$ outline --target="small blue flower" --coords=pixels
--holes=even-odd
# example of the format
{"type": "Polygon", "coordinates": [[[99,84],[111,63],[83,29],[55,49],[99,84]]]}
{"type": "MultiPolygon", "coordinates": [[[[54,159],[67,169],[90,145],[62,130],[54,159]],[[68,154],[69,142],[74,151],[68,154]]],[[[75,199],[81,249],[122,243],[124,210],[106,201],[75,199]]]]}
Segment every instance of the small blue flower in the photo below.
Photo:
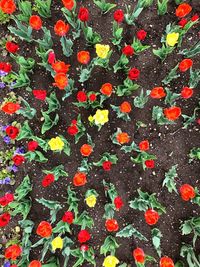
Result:
{"type": "Polygon", "coordinates": [[[0,89],[2,89],[6,87],[6,84],[4,82],[0,82],[0,89]]]}
{"type": "Polygon", "coordinates": [[[18,167],[15,165],[14,164],[11,168],[11,169],[13,172],[17,172],[18,171],[18,167]]]}
{"type": "Polygon", "coordinates": [[[0,70],[0,77],[3,77],[7,75],[8,73],[2,70],[0,70]]]}
{"type": "Polygon", "coordinates": [[[6,267],[10,267],[11,265],[12,264],[8,261],[6,262],[5,262],[3,266],[6,267]]]}
{"type": "Polygon", "coordinates": [[[11,177],[6,177],[3,182],[5,184],[10,184],[11,179],[9,178],[11,177]]]}
{"type": "Polygon", "coordinates": [[[24,154],[25,152],[25,151],[24,147],[18,147],[15,152],[15,154],[24,154]]]}
{"type": "Polygon", "coordinates": [[[6,144],[9,144],[11,139],[10,138],[9,136],[5,136],[3,139],[6,144]]]}

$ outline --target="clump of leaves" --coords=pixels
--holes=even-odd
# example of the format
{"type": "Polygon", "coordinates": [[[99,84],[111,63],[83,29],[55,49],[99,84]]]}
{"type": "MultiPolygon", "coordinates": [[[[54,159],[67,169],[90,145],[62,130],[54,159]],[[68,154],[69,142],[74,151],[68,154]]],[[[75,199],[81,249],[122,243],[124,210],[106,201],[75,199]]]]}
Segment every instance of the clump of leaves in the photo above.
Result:
{"type": "Polygon", "coordinates": [[[119,245],[116,240],[115,237],[114,237],[110,235],[105,238],[107,239],[105,239],[103,244],[100,248],[100,254],[103,254],[105,257],[108,253],[114,255],[115,255],[116,250],[119,246],[119,245]]]}
{"type": "Polygon", "coordinates": [[[180,255],[184,258],[185,258],[188,264],[188,266],[193,267],[200,267],[200,265],[199,256],[196,256],[194,250],[194,249],[191,245],[187,244],[184,244],[181,248],[181,250],[180,255]]]}
{"type": "Polygon", "coordinates": [[[161,247],[160,246],[162,234],[160,230],[156,228],[154,228],[154,230],[153,228],[151,232],[152,236],[152,242],[155,249],[159,257],[161,257],[161,252],[162,254],[161,249],[161,247]]]}
{"type": "Polygon", "coordinates": [[[144,192],[139,189],[136,191],[138,191],[139,197],[138,197],[133,200],[129,202],[129,206],[134,209],[141,211],[145,211],[150,208],[155,209],[157,210],[159,214],[166,213],[166,209],[165,208],[162,204],[158,202],[157,198],[154,196],[156,195],[155,193],[151,194],[144,192]]]}
{"type": "Polygon", "coordinates": [[[200,160],[200,148],[192,148],[190,151],[189,158],[190,158],[189,162],[192,162],[194,160],[200,160]]]}
{"type": "Polygon", "coordinates": [[[139,240],[148,241],[148,239],[144,236],[135,228],[134,228],[132,224],[128,225],[125,227],[115,235],[118,237],[122,237],[129,238],[133,236],[135,237],[133,238],[138,238],[139,240]]]}
{"type": "Polygon", "coordinates": [[[11,215],[14,216],[18,214],[20,214],[23,216],[23,220],[25,220],[27,217],[31,208],[31,200],[27,197],[30,192],[31,192],[32,188],[32,185],[29,177],[28,175],[24,177],[24,178],[20,185],[16,188],[14,196],[14,202],[13,200],[10,204],[9,202],[9,207],[12,211],[11,210],[11,215]]]}
{"type": "Polygon", "coordinates": [[[88,250],[83,253],[80,249],[80,248],[72,250],[71,251],[71,255],[77,258],[77,260],[75,264],[74,263],[74,267],[83,266],[83,263],[86,262],[87,262],[93,265],[94,266],[96,266],[94,251],[92,247],[91,246],[88,250]]]}
{"type": "Polygon", "coordinates": [[[188,235],[192,233],[193,235],[193,245],[194,247],[197,239],[200,235],[200,217],[192,217],[191,219],[183,221],[180,227],[182,234],[183,235],[188,235]]]}
{"type": "Polygon", "coordinates": [[[116,7],[116,4],[111,3],[107,2],[104,0],[93,0],[96,5],[101,9],[102,14],[106,14],[107,13],[112,9],[116,7]]]}
{"type": "Polygon", "coordinates": [[[163,181],[163,185],[161,186],[165,187],[163,186],[167,187],[169,193],[172,193],[173,191],[177,193],[178,193],[176,188],[176,184],[174,180],[176,177],[177,179],[177,166],[179,165],[175,165],[171,167],[169,171],[165,173],[165,179],[163,181]]]}
{"type": "Polygon", "coordinates": [[[50,210],[50,214],[51,218],[50,216],[51,223],[52,223],[56,221],[56,217],[57,213],[61,208],[62,210],[62,207],[60,203],[61,202],[49,200],[42,198],[40,199],[36,199],[37,202],[41,204],[45,207],[49,209],[50,210]]]}
{"type": "Polygon", "coordinates": [[[0,9],[0,25],[2,25],[8,23],[10,20],[10,16],[9,15],[5,13],[0,9]]]}

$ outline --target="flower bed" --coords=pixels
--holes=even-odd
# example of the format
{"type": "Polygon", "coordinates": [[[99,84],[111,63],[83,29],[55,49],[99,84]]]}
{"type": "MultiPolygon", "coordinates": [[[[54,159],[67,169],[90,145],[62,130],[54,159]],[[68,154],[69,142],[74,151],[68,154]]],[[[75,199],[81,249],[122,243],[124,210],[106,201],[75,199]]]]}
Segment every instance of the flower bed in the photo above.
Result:
{"type": "Polygon", "coordinates": [[[185,267],[199,267],[200,263],[198,256],[200,208],[199,162],[200,158],[199,131],[199,95],[198,88],[200,79],[199,56],[200,52],[199,33],[199,4],[194,2],[159,0],[156,4],[151,0],[123,1],[93,0],[78,1],[72,0],[43,0],[28,1],[0,0],[1,49],[2,57],[0,64],[1,112],[1,139],[0,202],[1,264],[5,267],[72,267],[83,266],[126,267],[134,266],[185,267]]]}

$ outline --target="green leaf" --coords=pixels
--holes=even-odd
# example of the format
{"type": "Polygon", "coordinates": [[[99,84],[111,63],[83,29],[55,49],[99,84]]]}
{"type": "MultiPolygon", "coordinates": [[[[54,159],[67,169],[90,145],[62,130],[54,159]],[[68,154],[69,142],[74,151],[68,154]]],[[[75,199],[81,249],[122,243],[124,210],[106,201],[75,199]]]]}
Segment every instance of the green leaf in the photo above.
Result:
{"type": "Polygon", "coordinates": [[[75,191],[71,190],[70,186],[68,186],[67,193],[68,197],[67,198],[67,203],[69,206],[69,210],[74,212],[77,217],[78,211],[78,203],[79,199],[76,196],[76,195],[75,191]]]}
{"type": "Polygon", "coordinates": [[[161,231],[159,229],[155,228],[154,229],[153,228],[151,232],[152,236],[152,239],[153,245],[156,250],[157,253],[160,258],[161,256],[161,252],[160,243],[162,242],[160,242],[162,235],[161,231]]]}
{"type": "Polygon", "coordinates": [[[131,225],[131,224],[127,226],[120,231],[115,235],[118,237],[122,237],[129,238],[133,236],[135,237],[133,238],[138,238],[139,240],[148,241],[146,237],[142,235],[139,231],[134,228],[133,225],[131,225]]]}
{"type": "Polygon", "coordinates": [[[192,70],[194,69],[190,68],[190,74],[189,87],[192,88],[196,88],[198,85],[200,81],[200,69],[192,70]]]}
{"type": "Polygon", "coordinates": [[[50,30],[49,30],[45,27],[42,28],[44,34],[42,39],[38,39],[34,41],[37,42],[40,46],[40,51],[48,50],[52,49],[53,43],[50,30]]]}
{"type": "Polygon", "coordinates": [[[181,76],[179,75],[181,74],[177,74],[177,70],[179,66],[179,64],[178,64],[172,69],[171,69],[169,73],[162,81],[165,85],[169,84],[172,80],[176,79],[181,76]]]}
{"type": "Polygon", "coordinates": [[[157,0],[158,8],[158,15],[163,15],[167,13],[168,3],[169,0],[160,0],[162,1],[158,0],[157,0]]]}
{"type": "Polygon", "coordinates": [[[30,200],[24,199],[22,201],[18,202],[19,201],[14,201],[10,203],[9,202],[9,206],[12,210],[11,214],[12,216],[16,216],[17,214],[21,214],[23,216],[23,220],[25,220],[27,217],[30,211],[32,203],[30,200]]]}
{"type": "Polygon", "coordinates": [[[54,126],[57,125],[57,124],[59,120],[59,116],[57,113],[54,119],[52,120],[48,114],[48,112],[43,112],[42,110],[42,114],[44,118],[44,122],[41,129],[41,133],[43,134],[49,130],[54,126]]]}
{"type": "Polygon", "coordinates": [[[197,112],[200,108],[196,107],[198,108],[195,108],[193,113],[192,116],[187,116],[189,115],[182,114],[183,119],[184,117],[183,129],[187,129],[188,127],[189,126],[196,121],[197,117],[197,112]]]}
{"type": "Polygon", "coordinates": [[[188,162],[192,162],[194,160],[200,160],[200,148],[194,148],[190,150],[190,155],[189,153],[190,161],[188,162]]]}
{"type": "Polygon", "coordinates": [[[124,80],[123,85],[121,85],[117,86],[116,94],[119,96],[128,96],[130,95],[139,88],[139,85],[134,83],[134,82],[127,78],[128,79],[124,80]]]}
{"type": "Polygon", "coordinates": [[[32,139],[33,135],[33,132],[29,125],[29,123],[26,119],[26,121],[24,121],[23,125],[20,130],[18,137],[17,135],[17,140],[28,139],[32,139]]]}
{"type": "Polygon", "coordinates": [[[26,22],[28,23],[29,21],[30,16],[31,18],[32,13],[32,9],[31,2],[27,1],[20,1],[22,0],[18,1],[18,7],[20,11],[20,12],[21,13],[16,16],[17,17],[19,21],[26,22]]]}
{"type": "Polygon", "coordinates": [[[36,8],[40,16],[45,17],[43,18],[47,18],[51,17],[51,0],[35,0],[36,8]]]}
{"type": "Polygon", "coordinates": [[[28,42],[31,42],[32,40],[32,35],[31,37],[32,31],[32,29],[29,25],[28,27],[22,24],[21,22],[16,19],[18,18],[13,18],[14,22],[15,20],[16,26],[17,27],[9,26],[8,28],[11,33],[18,37],[22,40],[24,40],[28,42]]]}
{"type": "Polygon", "coordinates": [[[62,140],[64,142],[64,146],[63,151],[67,156],[70,156],[71,152],[70,144],[63,135],[59,135],[59,136],[62,140]]]}
{"type": "Polygon", "coordinates": [[[36,199],[36,201],[49,209],[50,209],[51,220],[51,224],[52,223],[56,221],[56,216],[58,211],[62,209],[62,207],[60,203],[61,202],[49,200],[42,198],[40,199],[36,199]]]}
{"type": "Polygon", "coordinates": [[[64,222],[62,221],[63,220],[59,221],[53,229],[53,233],[59,233],[57,234],[63,233],[61,234],[71,233],[70,226],[68,223],[64,222]]]}
{"type": "Polygon", "coordinates": [[[133,151],[140,152],[141,152],[139,148],[134,141],[133,141],[130,146],[122,146],[121,149],[122,150],[126,153],[129,153],[133,151]]]}
{"type": "Polygon", "coordinates": [[[196,44],[188,49],[184,49],[180,52],[178,53],[184,55],[185,58],[191,58],[197,56],[200,52],[200,43],[199,40],[196,44]]]}
{"type": "Polygon", "coordinates": [[[67,39],[65,36],[62,36],[60,40],[62,47],[63,53],[66,57],[70,57],[73,53],[73,51],[72,46],[73,48],[73,43],[71,39],[67,39]]]}
{"type": "Polygon", "coordinates": [[[115,255],[116,250],[119,246],[119,245],[116,240],[113,236],[107,236],[106,239],[105,239],[103,244],[100,248],[100,254],[104,254],[105,257],[109,251],[109,254],[115,255]]]}
{"type": "Polygon", "coordinates": [[[20,185],[16,188],[15,193],[15,200],[18,201],[22,200],[24,198],[28,195],[28,193],[32,191],[32,187],[30,179],[28,175],[26,175],[20,185]]]}
{"type": "Polygon", "coordinates": [[[150,93],[150,92],[148,89],[147,91],[144,95],[144,92],[142,88],[141,91],[141,92],[139,96],[135,97],[134,101],[133,102],[135,107],[140,108],[140,109],[144,108],[145,105],[148,101],[148,97],[150,93]]]}
{"type": "Polygon", "coordinates": [[[165,207],[161,205],[158,201],[155,196],[155,193],[151,194],[144,192],[139,189],[136,191],[138,191],[139,197],[129,202],[130,203],[129,206],[134,209],[136,209],[140,211],[145,211],[150,208],[154,209],[154,208],[159,212],[157,213],[161,214],[166,212],[165,207]]]}
{"type": "Polygon", "coordinates": [[[134,51],[135,54],[137,55],[142,52],[150,48],[150,46],[148,45],[143,45],[140,40],[139,40],[135,38],[134,38],[132,43],[131,46],[133,47],[134,51]]]}
{"type": "Polygon", "coordinates": [[[170,170],[166,173],[165,174],[165,179],[163,181],[162,187],[163,185],[163,187],[166,186],[168,190],[169,193],[172,193],[173,191],[177,193],[178,193],[177,189],[176,188],[176,184],[174,180],[176,177],[177,179],[178,174],[177,176],[177,172],[176,170],[178,165],[173,165],[175,166],[172,166],[170,170]]]}
{"type": "Polygon", "coordinates": [[[109,3],[104,0],[99,1],[97,0],[93,0],[96,5],[100,8],[103,14],[106,14],[107,13],[112,9],[116,7],[116,4],[109,3]]]}
{"type": "Polygon", "coordinates": [[[48,174],[53,174],[55,178],[56,182],[60,177],[64,177],[62,176],[67,177],[68,175],[68,173],[64,170],[64,166],[62,164],[60,165],[59,165],[50,170],[43,170],[43,173],[48,174]]]}
{"type": "Polygon", "coordinates": [[[60,109],[61,106],[59,101],[56,96],[55,92],[52,92],[49,97],[46,98],[46,100],[48,104],[48,111],[46,113],[48,114],[58,109],[60,109]]]}
{"type": "Polygon", "coordinates": [[[182,261],[178,261],[177,263],[176,261],[175,267],[185,267],[184,263],[182,261]]]}
{"type": "Polygon", "coordinates": [[[88,45],[94,45],[101,42],[102,40],[101,35],[96,32],[94,32],[92,28],[88,26],[87,27],[83,26],[83,31],[85,39],[88,45]]]}
{"type": "Polygon", "coordinates": [[[153,49],[153,54],[160,58],[163,62],[164,61],[168,55],[168,54],[172,53],[175,48],[176,47],[166,47],[163,43],[162,48],[157,49],[153,49]]]}
{"type": "Polygon", "coordinates": [[[176,100],[180,97],[180,94],[174,93],[172,92],[167,88],[165,89],[167,94],[165,98],[165,102],[166,106],[168,103],[171,107],[172,106],[176,104],[176,100]]]}
{"type": "Polygon", "coordinates": [[[46,163],[48,160],[48,158],[45,158],[43,154],[39,151],[36,151],[32,152],[34,151],[30,151],[25,154],[24,155],[26,159],[27,160],[31,162],[31,161],[35,161],[43,163],[46,163]]]}
{"type": "Polygon", "coordinates": [[[31,108],[29,104],[25,99],[21,98],[20,97],[22,104],[26,107],[21,107],[16,113],[16,114],[20,114],[25,117],[29,119],[32,119],[36,114],[36,110],[35,108],[31,108]]]}
{"type": "Polygon", "coordinates": [[[198,236],[199,237],[200,235],[200,217],[192,217],[191,219],[183,221],[180,227],[182,234],[183,235],[188,235],[192,233],[193,233],[193,247],[195,247],[195,244],[198,236]]]}
{"type": "Polygon", "coordinates": [[[79,217],[75,219],[77,220],[74,221],[75,224],[80,225],[82,230],[88,228],[86,227],[91,228],[92,228],[94,224],[94,222],[92,218],[90,217],[88,212],[87,211],[83,211],[79,217]]]}

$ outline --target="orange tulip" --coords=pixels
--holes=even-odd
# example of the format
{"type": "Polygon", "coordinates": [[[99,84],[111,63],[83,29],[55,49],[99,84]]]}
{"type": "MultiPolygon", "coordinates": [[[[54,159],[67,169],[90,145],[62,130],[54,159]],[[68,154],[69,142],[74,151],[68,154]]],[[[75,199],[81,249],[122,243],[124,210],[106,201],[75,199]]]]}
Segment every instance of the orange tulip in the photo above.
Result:
{"type": "Polygon", "coordinates": [[[28,266],[29,267],[42,267],[42,266],[41,262],[37,260],[33,260],[33,262],[32,260],[28,266]]]}
{"type": "Polygon", "coordinates": [[[172,259],[168,257],[164,256],[166,257],[162,257],[160,260],[160,267],[174,267],[174,263],[172,259]]]}
{"type": "Polygon", "coordinates": [[[57,73],[67,73],[69,70],[70,65],[68,64],[66,64],[62,61],[56,61],[56,62],[52,64],[52,66],[53,70],[57,73]]]}
{"type": "Polygon", "coordinates": [[[0,8],[3,12],[7,14],[11,14],[16,10],[16,6],[14,1],[12,0],[1,0],[0,3],[0,8]]]}
{"type": "Polygon", "coordinates": [[[120,106],[120,111],[124,113],[130,113],[130,112],[132,109],[130,103],[126,101],[124,101],[120,106]]]}
{"type": "Polygon", "coordinates": [[[80,62],[82,64],[88,64],[88,63],[90,60],[90,55],[89,51],[81,51],[77,53],[77,58],[78,62],[80,62]]]}
{"type": "Polygon", "coordinates": [[[58,20],[55,25],[54,28],[55,33],[59,36],[63,36],[66,35],[69,30],[69,24],[67,24],[63,21],[62,20],[58,20]]]}
{"type": "Polygon", "coordinates": [[[176,9],[176,15],[177,17],[181,17],[181,18],[186,16],[187,15],[191,12],[192,8],[189,4],[185,3],[183,3],[179,5],[176,9]]]}
{"type": "Polygon", "coordinates": [[[65,73],[57,73],[54,78],[55,82],[55,83],[52,84],[56,86],[61,90],[65,90],[64,89],[68,84],[68,79],[65,73]]]}
{"type": "Polygon", "coordinates": [[[107,96],[110,96],[112,93],[113,89],[112,84],[108,83],[104,83],[106,84],[103,84],[100,90],[101,93],[107,96]]]}
{"type": "Polygon", "coordinates": [[[164,114],[168,120],[172,120],[173,121],[177,119],[178,119],[181,114],[181,108],[179,107],[173,106],[175,107],[172,107],[164,109],[164,114]]]}
{"type": "Polygon", "coordinates": [[[80,151],[83,156],[89,156],[92,152],[93,150],[91,145],[85,144],[81,146],[80,151]]]}
{"type": "Polygon", "coordinates": [[[130,137],[129,136],[126,132],[121,132],[123,133],[119,133],[116,137],[117,141],[121,144],[124,144],[129,142],[130,141],[130,137]]]}
{"type": "Polygon", "coordinates": [[[50,223],[46,221],[42,221],[38,226],[36,231],[37,235],[38,235],[44,238],[44,237],[48,237],[51,236],[52,232],[52,227],[50,223]]]}
{"type": "Polygon", "coordinates": [[[18,110],[20,109],[20,105],[18,103],[8,102],[4,105],[3,106],[1,109],[3,109],[1,110],[8,114],[13,114],[18,110]]]}
{"type": "Polygon", "coordinates": [[[73,179],[73,184],[76,186],[82,186],[86,184],[87,180],[86,174],[82,172],[77,172],[79,173],[76,173],[73,179]]]}
{"type": "Polygon", "coordinates": [[[74,0],[62,0],[63,4],[65,8],[71,11],[74,7],[75,3],[74,0]]]}
{"type": "Polygon", "coordinates": [[[29,21],[29,25],[30,25],[32,29],[36,30],[40,30],[42,26],[42,21],[40,17],[36,15],[34,15],[30,17],[29,21]]]}
{"type": "Polygon", "coordinates": [[[165,94],[163,87],[156,87],[152,89],[150,95],[152,98],[158,99],[162,98],[166,96],[166,92],[165,94]]]}
{"type": "Polygon", "coordinates": [[[12,245],[7,248],[6,247],[5,254],[5,258],[8,259],[15,260],[21,255],[22,251],[21,247],[19,245],[15,244],[13,245],[12,245]]]}

